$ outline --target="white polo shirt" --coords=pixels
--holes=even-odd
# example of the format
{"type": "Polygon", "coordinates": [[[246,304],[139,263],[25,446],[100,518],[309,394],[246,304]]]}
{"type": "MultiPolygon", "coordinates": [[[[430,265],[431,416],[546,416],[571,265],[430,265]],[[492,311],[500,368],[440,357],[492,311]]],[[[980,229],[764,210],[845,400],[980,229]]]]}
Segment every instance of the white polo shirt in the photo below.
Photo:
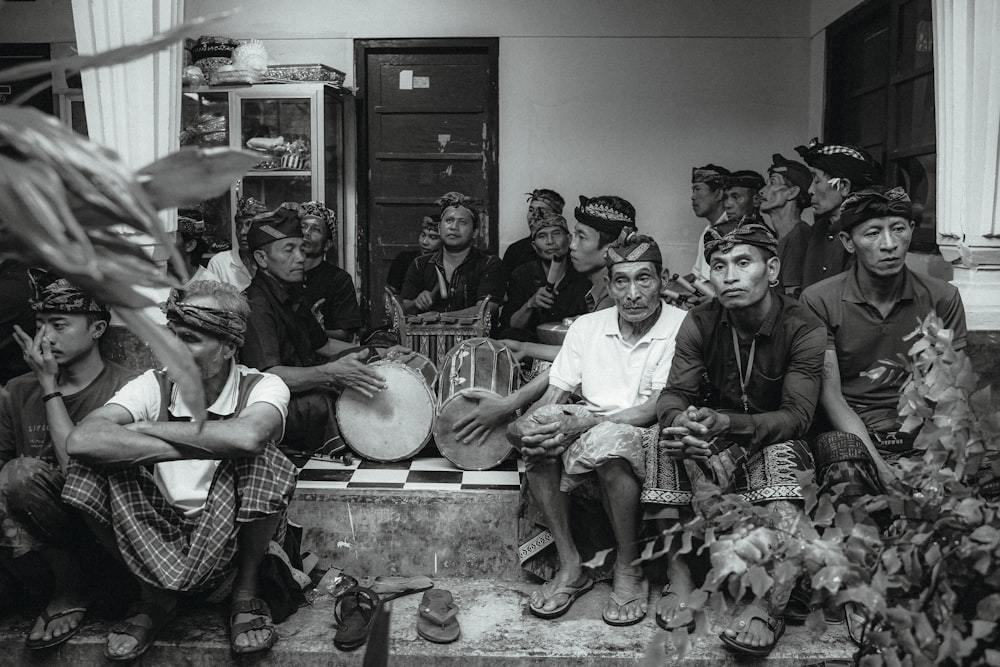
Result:
{"type": "MultiPolygon", "coordinates": [[[[238,249],[232,249],[212,256],[208,263],[207,272],[213,275],[215,280],[233,285],[240,291],[245,291],[250,284],[252,279],[250,272],[243,263],[238,249]]],[[[213,279],[207,276],[202,279],[213,279]]]]}
{"type": "MultiPolygon", "coordinates": [[[[190,517],[196,517],[203,509],[219,461],[192,459],[157,463],[154,467],[154,481],[167,500],[180,512],[190,517]]],[[[207,410],[215,416],[229,416],[235,411],[238,401],[238,389],[241,376],[260,373],[263,377],[251,390],[245,405],[261,402],[271,404],[280,411],[283,434],[290,393],[284,382],[276,375],[261,372],[232,362],[227,380],[219,396],[207,410]]],[[[137,377],[120,389],[107,403],[119,405],[127,410],[135,422],[160,420],[160,384],[151,369],[137,377]]],[[[174,384],[168,409],[174,417],[193,417],[192,413],[174,384]]]]}
{"type": "Polygon", "coordinates": [[[613,307],[580,316],[570,327],[550,370],[549,380],[551,385],[566,391],[580,393],[589,409],[599,415],[612,414],[656,398],[666,384],[675,348],[675,338],[687,312],[662,302],[661,312],[655,324],[636,344],[628,344],[620,333],[617,308],[613,307]]]}

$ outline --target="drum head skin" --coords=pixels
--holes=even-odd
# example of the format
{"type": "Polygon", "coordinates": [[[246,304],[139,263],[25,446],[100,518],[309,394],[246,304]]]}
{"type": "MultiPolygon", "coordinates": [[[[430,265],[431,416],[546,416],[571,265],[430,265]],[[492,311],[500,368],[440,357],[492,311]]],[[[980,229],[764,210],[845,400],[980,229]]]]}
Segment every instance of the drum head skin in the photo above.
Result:
{"type": "Polygon", "coordinates": [[[344,440],[359,456],[376,461],[391,462],[410,458],[419,452],[429,440],[435,420],[435,396],[420,372],[394,361],[379,361],[370,365],[387,381],[387,388],[370,399],[352,389],[343,390],[336,403],[336,418],[344,440]]]}
{"type": "Polygon", "coordinates": [[[447,399],[440,409],[434,429],[435,441],[441,454],[459,468],[465,470],[488,470],[498,465],[508,457],[514,449],[505,436],[506,423],[494,429],[482,444],[462,442],[455,437],[455,422],[476,408],[478,401],[456,394],[447,399]]]}

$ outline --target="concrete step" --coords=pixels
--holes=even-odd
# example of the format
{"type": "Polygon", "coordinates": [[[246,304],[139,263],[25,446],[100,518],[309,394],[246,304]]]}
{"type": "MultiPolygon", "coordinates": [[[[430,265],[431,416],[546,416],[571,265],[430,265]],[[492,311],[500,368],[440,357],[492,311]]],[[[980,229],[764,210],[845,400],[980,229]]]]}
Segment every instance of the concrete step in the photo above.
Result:
{"type": "MultiPolygon", "coordinates": [[[[550,622],[537,619],[527,611],[526,602],[533,585],[463,578],[435,579],[436,587],[451,590],[460,609],[461,638],[453,644],[439,645],[420,639],[415,630],[420,593],[392,602],[389,664],[407,667],[511,667],[524,665],[613,667],[642,664],[645,651],[654,642],[670,642],[655,624],[652,611],[639,625],[614,629],[601,621],[601,611],[609,593],[609,585],[601,584],[580,599],[564,617],[550,622]]],[[[361,665],[363,649],[346,654],[333,647],[333,599],[325,594],[318,594],[310,605],[301,609],[279,627],[280,640],[270,653],[237,662],[230,653],[224,607],[203,607],[183,613],[162,635],[142,660],[141,665],[206,667],[231,664],[261,664],[295,667],[361,665]]],[[[14,618],[0,624],[1,664],[79,667],[108,664],[102,653],[106,632],[112,621],[99,619],[89,622],[71,642],[45,653],[31,652],[23,647],[23,639],[32,621],[27,618],[14,618]]],[[[773,667],[799,666],[818,661],[849,658],[853,651],[842,624],[815,638],[803,627],[790,627],[766,664],[773,667]]],[[[766,663],[738,657],[723,648],[716,635],[722,629],[714,623],[712,629],[694,637],[692,649],[684,660],[668,659],[670,665],[729,666],[766,663]]]]}

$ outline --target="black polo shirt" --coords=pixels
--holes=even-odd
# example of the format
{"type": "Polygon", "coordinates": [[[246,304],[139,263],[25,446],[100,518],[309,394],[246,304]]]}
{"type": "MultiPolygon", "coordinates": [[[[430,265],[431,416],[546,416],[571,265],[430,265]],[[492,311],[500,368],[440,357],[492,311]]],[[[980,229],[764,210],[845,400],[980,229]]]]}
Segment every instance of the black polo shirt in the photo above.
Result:
{"type": "Polygon", "coordinates": [[[316,353],[327,341],[326,333],[311,313],[308,305],[302,301],[301,286],[284,284],[260,269],[254,277],[246,292],[251,308],[244,345],[240,353],[241,361],[246,365],[263,371],[275,366],[305,367],[315,365],[323,361],[316,353]]]}
{"type": "Polygon", "coordinates": [[[328,330],[341,329],[349,331],[359,329],[362,325],[362,319],[353,281],[346,271],[322,260],[317,266],[306,272],[303,287],[303,301],[309,309],[320,299],[326,299],[321,309],[324,319],[323,328],[328,330]]]}
{"type": "Polygon", "coordinates": [[[832,276],[839,274],[845,270],[852,264],[853,258],[846,250],[839,236],[840,226],[839,222],[833,222],[830,217],[822,217],[817,219],[811,227],[806,246],[801,285],[804,288],[832,276]]]}
{"type": "MultiPolygon", "coordinates": [[[[506,287],[506,277],[503,265],[498,257],[486,253],[476,247],[472,247],[462,264],[455,268],[450,282],[448,298],[442,299],[439,294],[429,310],[438,311],[453,311],[460,310],[476,305],[479,300],[489,295],[494,303],[502,304],[506,287]]],[[[424,290],[433,291],[438,285],[438,267],[443,271],[443,248],[434,252],[420,256],[413,261],[408,269],[401,294],[402,299],[413,300],[424,290]]]]}
{"type": "MultiPolygon", "coordinates": [[[[578,273],[568,260],[564,279],[559,283],[552,308],[544,310],[533,309],[528,323],[525,328],[528,340],[537,340],[535,329],[541,323],[562,321],[560,320],[589,312],[586,296],[592,285],[588,278],[578,273]]],[[[501,315],[501,327],[510,327],[512,317],[539,289],[547,284],[547,274],[544,263],[540,258],[516,268],[511,276],[507,291],[507,302],[504,306],[501,315]]]]}

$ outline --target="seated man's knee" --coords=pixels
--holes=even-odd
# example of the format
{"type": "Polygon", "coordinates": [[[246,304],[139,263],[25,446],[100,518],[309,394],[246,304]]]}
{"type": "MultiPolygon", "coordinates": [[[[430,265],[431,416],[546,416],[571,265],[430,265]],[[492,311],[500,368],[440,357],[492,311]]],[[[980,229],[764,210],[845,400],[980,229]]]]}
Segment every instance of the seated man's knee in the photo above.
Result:
{"type": "Polygon", "coordinates": [[[41,502],[49,502],[60,497],[63,481],[62,473],[54,466],[40,459],[32,457],[18,457],[5,464],[0,470],[0,492],[11,511],[15,513],[20,509],[27,509],[41,502]]]}
{"type": "Polygon", "coordinates": [[[875,468],[864,442],[854,434],[834,431],[821,434],[811,443],[816,467],[816,477],[825,491],[829,491],[839,485],[843,485],[842,497],[853,497],[876,492],[879,488],[875,468]]]}

